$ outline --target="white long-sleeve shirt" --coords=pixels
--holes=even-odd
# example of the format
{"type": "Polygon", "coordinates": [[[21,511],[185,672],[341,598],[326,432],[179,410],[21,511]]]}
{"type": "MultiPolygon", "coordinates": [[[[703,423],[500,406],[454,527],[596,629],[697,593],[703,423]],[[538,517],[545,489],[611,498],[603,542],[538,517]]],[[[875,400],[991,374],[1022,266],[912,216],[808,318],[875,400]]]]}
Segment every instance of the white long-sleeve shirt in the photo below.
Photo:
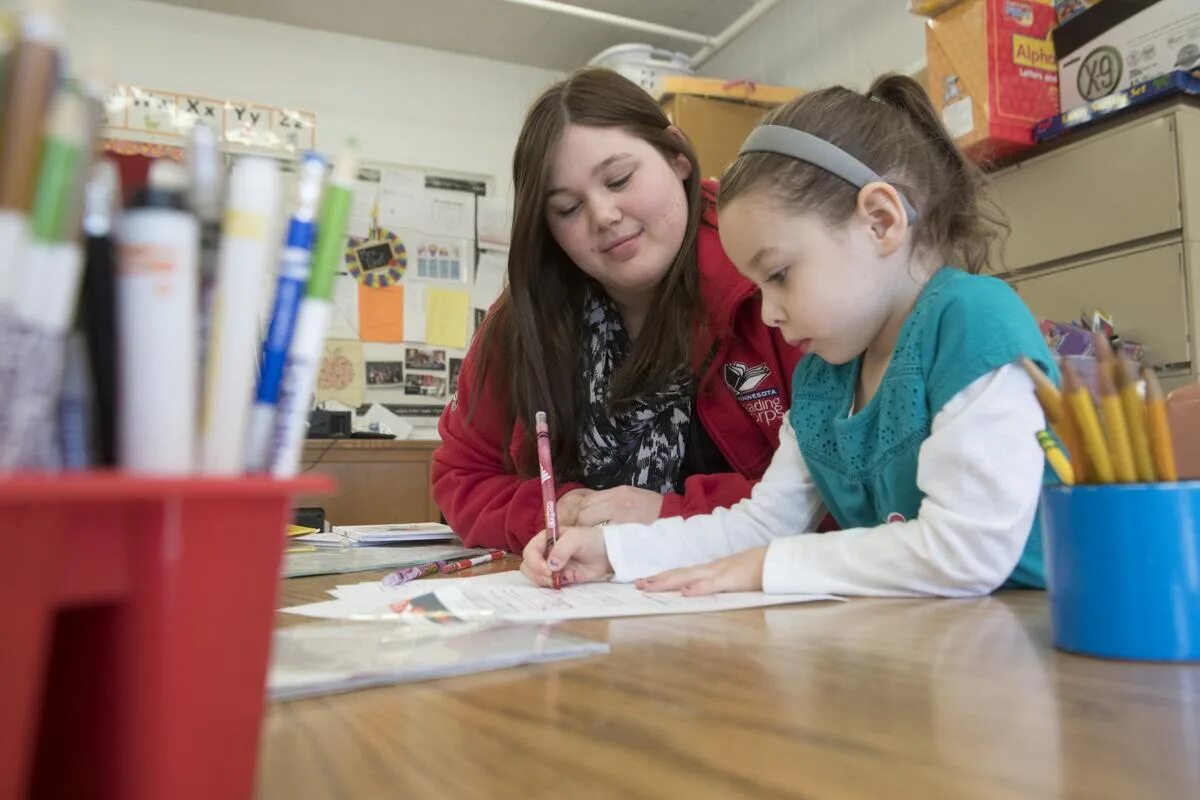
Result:
{"type": "Polygon", "coordinates": [[[932,420],[931,433],[919,449],[917,483],[924,495],[917,519],[819,534],[810,533],[826,513],[789,423],[781,426],[780,444],[766,472],[747,500],[704,516],[663,518],[650,524],[608,525],[604,529],[608,555],[618,581],[626,582],[676,568],[700,564],[759,546],[768,546],[763,572],[763,590],[774,593],[820,593],[879,596],[970,596],[988,593],[1001,585],[1012,572],[1025,547],[1036,511],[1043,475],[1043,454],[1035,434],[1046,425],[1029,377],[1017,366],[1006,366],[978,378],[949,400],[932,420]]]}

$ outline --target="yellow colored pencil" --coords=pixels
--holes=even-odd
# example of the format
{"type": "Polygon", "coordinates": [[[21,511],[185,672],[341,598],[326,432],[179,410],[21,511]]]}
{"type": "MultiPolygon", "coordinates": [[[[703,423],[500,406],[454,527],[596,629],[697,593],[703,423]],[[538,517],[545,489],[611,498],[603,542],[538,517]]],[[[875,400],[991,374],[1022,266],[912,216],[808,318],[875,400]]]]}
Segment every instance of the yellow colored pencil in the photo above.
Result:
{"type": "Polygon", "coordinates": [[[1137,382],[1131,379],[1132,365],[1128,358],[1122,353],[1117,357],[1116,384],[1126,419],[1138,480],[1149,484],[1157,479],[1147,427],[1146,408],[1138,391],[1137,382]]]}
{"type": "Polygon", "coordinates": [[[1112,459],[1098,419],[1095,406],[1090,393],[1078,374],[1069,364],[1063,363],[1063,383],[1065,400],[1078,426],[1083,448],[1088,460],[1088,476],[1097,483],[1115,483],[1115,474],[1112,459]]]}
{"type": "Polygon", "coordinates": [[[1158,481],[1171,482],[1177,481],[1178,477],[1170,428],[1165,400],[1161,387],[1153,371],[1148,368],[1143,368],[1142,375],[1146,385],[1146,411],[1148,434],[1154,459],[1156,473],[1158,481]]]}
{"type": "Polygon", "coordinates": [[[1060,424],[1063,414],[1063,402],[1060,392],[1054,384],[1038,365],[1025,356],[1021,361],[1022,366],[1034,384],[1035,392],[1049,423],[1053,425],[1060,424]]]}
{"type": "Polygon", "coordinates": [[[1065,449],[1077,482],[1086,482],[1086,472],[1085,459],[1077,426],[1068,407],[1064,402],[1060,391],[1035,362],[1028,358],[1021,358],[1021,365],[1034,383],[1036,396],[1052,429],[1065,449]]]}
{"type": "Polygon", "coordinates": [[[1138,479],[1130,437],[1121,400],[1114,385],[1111,368],[1108,362],[1112,360],[1110,355],[1108,361],[1101,361],[1100,367],[1097,371],[1097,380],[1099,391],[1099,403],[1104,430],[1111,455],[1117,481],[1123,483],[1135,483],[1138,479]]]}
{"type": "Polygon", "coordinates": [[[1047,461],[1063,485],[1075,485],[1075,477],[1072,465],[1049,432],[1043,430],[1036,433],[1037,439],[1043,450],[1047,461]]]}
{"type": "Polygon", "coordinates": [[[1071,462],[1076,483],[1082,484],[1089,482],[1089,472],[1088,461],[1082,443],[1082,437],[1079,426],[1068,403],[1063,402],[1063,418],[1060,424],[1052,428],[1066,449],[1071,462]]]}

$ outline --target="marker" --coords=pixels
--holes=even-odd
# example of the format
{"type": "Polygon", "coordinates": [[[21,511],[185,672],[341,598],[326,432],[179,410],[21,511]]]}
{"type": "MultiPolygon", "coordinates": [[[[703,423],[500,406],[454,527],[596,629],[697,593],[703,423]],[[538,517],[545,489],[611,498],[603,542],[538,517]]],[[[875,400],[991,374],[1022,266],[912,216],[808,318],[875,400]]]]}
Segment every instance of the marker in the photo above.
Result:
{"type": "Polygon", "coordinates": [[[1148,432],[1153,454],[1157,479],[1163,482],[1173,482],[1178,480],[1178,475],[1168,415],[1163,393],[1154,371],[1143,367],[1142,376],[1146,384],[1146,411],[1148,432]]]}
{"type": "Polygon", "coordinates": [[[252,472],[262,472],[269,466],[271,438],[279,402],[284,367],[295,330],[297,315],[311,271],[316,228],[316,219],[327,162],[317,153],[307,153],[301,165],[298,187],[298,207],[290,219],[284,251],[281,260],[272,314],[264,344],[257,390],[249,424],[245,455],[246,469],[252,472]]]}
{"type": "Polygon", "coordinates": [[[199,363],[202,374],[207,365],[207,349],[210,337],[213,290],[217,279],[219,251],[221,242],[221,224],[225,165],[218,135],[204,122],[196,122],[189,134],[189,143],[186,153],[186,166],[189,178],[188,202],[199,223],[200,236],[199,253],[199,300],[200,304],[199,363]]]}
{"type": "Polygon", "coordinates": [[[196,353],[198,334],[198,255],[199,229],[196,217],[186,209],[187,174],[176,163],[160,159],[151,165],[148,185],[135,200],[133,206],[119,216],[115,231],[118,244],[117,306],[118,330],[118,446],[120,466],[131,471],[176,475],[189,473],[195,468],[198,368],[196,353]]]}
{"type": "Polygon", "coordinates": [[[93,163],[84,191],[82,228],[85,236],[85,262],[81,300],[81,319],[87,342],[95,409],[95,461],[98,466],[114,466],[117,462],[116,427],[117,412],[116,395],[116,323],[115,257],[112,232],[120,196],[119,177],[115,163],[102,157],[93,163]]]}
{"type": "Polygon", "coordinates": [[[74,318],[82,273],[82,250],[73,232],[67,228],[69,210],[74,202],[72,192],[83,187],[77,177],[90,146],[83,100],[77,93],[64,89],[55,95],[42,144],[38,179],[30,216],[30,238],[14,276],[18,284],[15,303],[10,318],[8,345],[16,349],[15,368],[5,404],[0,409],[0,467],[55,468],[59,463],[57,406],[62,386],[65,340],[74,318]]]}
{"type": "Polygon", "coordinates": [[[357,159],[352,149],[348,147],[336,161],[321,204],[316,251],[305,297],[298,313],[293,339],[285,365],[269,470],[280,478],[295,476],[298,468],[313,388],[322,355],[330,310],[333,278],[344,253],[346,225],[353,199],[353,189],[357,171],[357,159]]]}
{"type": "Polygon", "coordinates": [[[5,61],[5,81],[0,136],[0,229],[0,312],[11,308],[15,298],[13,291],[27,236],[27,215],[32,205],[39,166],[38,154],[46,116],[58,79],[60,46],[64,37],[60,4],[55,0],[27,0],[20,21],[20,35],[5,61]]]}
{"type": "Polygon", "coordinates": [[[415,566],[396,571],[384,577],[381,581],[384,586],[392,587],[402,585],[417,579],[438,573],[443,562],[438,561],[421,566],[415,566]]]}
{"type": "Polygon", "coordinates": [[[62,390],[59,406],[61,455],[61,464],[64,469],[74,471],[88,469],[93,464],[92,421],[94,417],[93,398],[86,346],[82,333],[75,332],[67,339],[62,390]]]}
{"type": "Polygon", "coordinates": [[[212,301],[211,337],[208,345],[203,394],[199,472],[212,475],[236,475],[243,471],[246,426],[253,397],[256,353],[259,342],[259,315],[262,308],[263,289],[278,242],[276,225],[282,189],[277,161],[261,156],[240,156],[231,171],[218,260],[218,273],[212,301]]]}
{"type": "MultiPolygon", "coordinates": [[[[548,556],[558,539],[558,528],[556,504],[556,489],[553,470],[547,416],[545,412],[537,411],[535,417],[535,426],[544,517],[547,534],[546,556],[548,556]]],[[[562,589],[562,577],[560,572],[554,571],[552,575],[554,589],[562,589]]]]}
{"type": "Polygon", "coordinates": [[[439,562],[439,571],[443,574],[448,574],[467,569],[497,560],[505,558],[505,551],[501,550],[494,550],[487,553],[475,557],[446,562],[439,562]]]}

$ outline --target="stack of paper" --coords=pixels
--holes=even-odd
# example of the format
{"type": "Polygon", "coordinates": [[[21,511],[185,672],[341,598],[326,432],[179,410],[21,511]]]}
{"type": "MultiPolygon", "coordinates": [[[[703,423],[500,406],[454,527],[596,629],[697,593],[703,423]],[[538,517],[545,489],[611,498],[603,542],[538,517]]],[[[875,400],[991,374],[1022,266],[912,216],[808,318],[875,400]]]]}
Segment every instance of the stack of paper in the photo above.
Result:
{"type": "Polygon", "coordinates": [[[535,626],[509,626],[482,624],[438,625],[412,625],[402,622],[341,622],[291,626],[276,632],[267,689],[272,699],[287,700],[402,682],[411,682],[607,653],[609,646],[535,626]]]}
{"type": "Polygon", "coordinates": [[[399,524],[344,526],[334,526],[330,532],[319,532],[297,537],[296,541],[323,547],[342,547],[373,546],[457,540],[457,536],[448,526],[435,523],[407,523],[399,524]]]}
{"type": "Polygon", "coordinates": [[[645,593],[631,584],[597,583],[569,586],[560,591],[535,587],[519,572],[510,571],[463,578],[417,581],[396,587],[385,587],[377,581],[338,587],[330,592],[336,599],[282,609],[285,613],[332,619],[396,619],[423,611],[447,612],[461,619],[542,622],[561,620],[710,612],[838,599],[830,595],[770,594],[759,592],[729,593],[700,597],[685,597],[678,593],[645,593]],[[408,611],[401,611],[405,600],[411,601],[408,611]]]}

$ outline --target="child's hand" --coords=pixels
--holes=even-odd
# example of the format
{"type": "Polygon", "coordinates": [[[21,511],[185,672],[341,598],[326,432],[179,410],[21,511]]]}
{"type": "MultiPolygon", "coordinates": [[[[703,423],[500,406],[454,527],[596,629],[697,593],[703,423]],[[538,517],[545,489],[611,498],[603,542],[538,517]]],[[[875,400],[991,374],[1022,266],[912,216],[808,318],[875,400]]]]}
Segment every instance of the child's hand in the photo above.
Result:
{"type": "Polygon", "coordinates": [[[761,591],[763,586],[763,568],[767,547],[758,547],[721,559],[697,566],[671,570],[652,577],[637,580],[635,584],[638,589],[649,592],[658,592],[679,590],[684,596],[695,596],[726,592],[751,591],[761,591]]]}
{"type": "Polygon", "coordinates": [[[522,573],[537,586],[553,587],[553,572],[561,572],[563,585],[597,581],[607,577],[611,571],[603,532],[599,528],[583,527],[567,527],[560,530],[558,541],[547,560],[545,553],[547,535],[544,529],[528,543],[523,552],[522,573]]]}

